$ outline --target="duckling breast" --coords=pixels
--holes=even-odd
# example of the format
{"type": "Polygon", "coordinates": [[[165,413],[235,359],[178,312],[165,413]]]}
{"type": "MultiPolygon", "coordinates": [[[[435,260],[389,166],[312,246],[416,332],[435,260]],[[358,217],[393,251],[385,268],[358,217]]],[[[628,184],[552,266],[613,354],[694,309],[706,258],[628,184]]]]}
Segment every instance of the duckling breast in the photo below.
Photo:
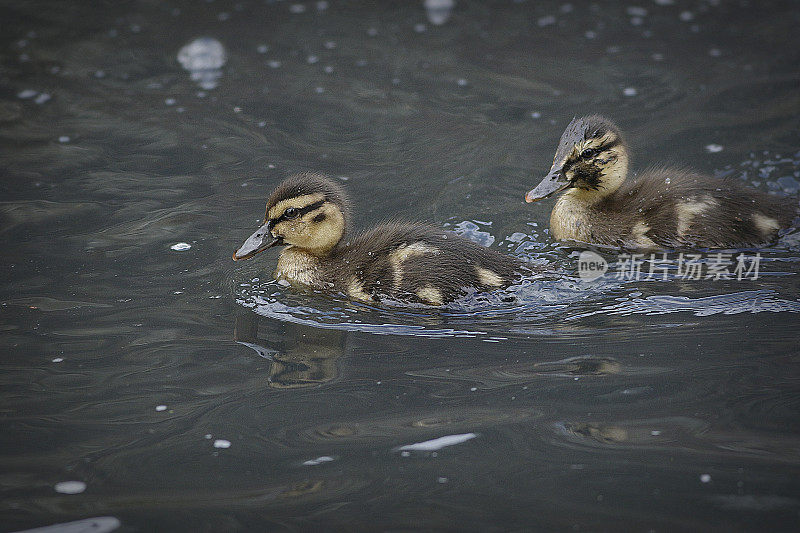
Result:
{"type": "Polygon", "coordinates": [[[291,246],[289,246],[282,251],[279,257],[276,269],[273,276],[276,280],[281,280],[286,281],[293,285],[303,285],[325,289],[329,289],[321,274],[320,258],[291,246]]]}

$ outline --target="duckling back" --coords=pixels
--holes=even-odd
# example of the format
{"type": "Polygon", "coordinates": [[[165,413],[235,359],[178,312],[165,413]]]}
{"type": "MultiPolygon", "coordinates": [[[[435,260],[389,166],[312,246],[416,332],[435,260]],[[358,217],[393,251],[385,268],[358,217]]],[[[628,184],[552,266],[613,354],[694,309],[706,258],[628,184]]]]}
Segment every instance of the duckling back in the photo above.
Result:
{"type": "MultiPolygon", "coordinates": [[[[656,169],[645,173],[638,179],[630,180],[616,191],[593,206],[598,219],[624,229],[616,242],[606,244],[621,244],[634,247],[692,247],[715,248],[735,246],[754,246],[768,242],[775,238],[779,229],[790,226],[797,210],[789,200],[744,187],[729,179],[719,179],[690,172],[665,169],[656,169]]],[[[598,235],[612,236],[614,232],[606,231],[598,235]]]]}
{"type": "Polygon", "coordinates": [[[330,266],[331,281],[352,298],[364,301],[377,301],[385,298],[434,305],[441,305],[462,296],[470,290],[489,290],[509,286],[521,277],[523,272],[530,272],[530,268],[516,258],[493,251],[456,235],[425,224],[394,222],[381,225],[346,242],[332,252],[330,266]]]}

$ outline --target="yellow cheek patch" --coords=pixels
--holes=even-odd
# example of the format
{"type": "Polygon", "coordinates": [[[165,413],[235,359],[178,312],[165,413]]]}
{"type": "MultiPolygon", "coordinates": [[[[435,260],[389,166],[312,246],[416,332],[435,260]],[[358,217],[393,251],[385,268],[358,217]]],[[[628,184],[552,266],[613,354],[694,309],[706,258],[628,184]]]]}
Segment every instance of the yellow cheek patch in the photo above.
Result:
{"type": "Polygon", "coordinates": [[[267,212],[267,219],[275,219],[282,215],[285,210],[290,207],[294,207],[300,209],[324,199],[324,195],[320,193],[314,193],[286,199],[279,202],[272,207],[267,212]]]}

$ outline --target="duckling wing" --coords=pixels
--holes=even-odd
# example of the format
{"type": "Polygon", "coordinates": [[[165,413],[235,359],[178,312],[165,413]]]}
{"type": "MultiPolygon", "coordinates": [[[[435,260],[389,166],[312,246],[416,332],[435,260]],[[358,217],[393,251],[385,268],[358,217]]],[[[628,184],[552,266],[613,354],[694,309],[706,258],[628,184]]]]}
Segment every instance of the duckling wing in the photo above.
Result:
{"type": "Polygon", "coordinates": [[[517,279],[523,267],[518,259],[488,249],[456,235],[425,224],[396,222],[382,225],[354,239],[346,246],[353,277],[359,280],[365,291],[374,296],[419,302],[431,305],[441,305],[463,295],[468,289],[487,290],[507,286],[517,279]]]}
{"type": "Polygon", "coordinates": [[[793,216],[790,202],[743,186],[731,180],[716,178],[686,171],[663,169],[653,169],[619,190],[613,200],[625,205],[629,219],[628,224],[634,234],[646,229],[646,234],[657,246],[677,248],[685,246],[715,248],[731,246],[751,246],[768,242],[776,236],[778,229],[788,227],[791,223],[793,216]]]}

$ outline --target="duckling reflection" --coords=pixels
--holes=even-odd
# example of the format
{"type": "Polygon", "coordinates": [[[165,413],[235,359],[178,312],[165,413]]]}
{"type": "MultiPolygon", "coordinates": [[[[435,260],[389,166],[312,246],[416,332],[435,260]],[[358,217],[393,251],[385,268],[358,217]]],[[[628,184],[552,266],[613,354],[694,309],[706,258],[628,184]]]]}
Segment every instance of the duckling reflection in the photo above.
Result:
{"type": "Polygon", "coordinates": [[[550,172],[536,188],[527,193],[526,202],[534,202],[562,192],[551,213],[550,226],[554,238],[630,248],[669,248],[692,247],[716,248],[754,246],[766,243],[776,238],[779,230],[790,226],[798,208],[789,200],[772,196],[727,180],[713,178],[689,171],[661,168],[648,171],[633,180],[627,180],[629,156],[627,146],[618,127],[605,117],[594,115],[573,120],[562,135],[550,172]]]}
{"type": "Polygon", "coordinates": [[[236,316],[234,335],[235,341],[254,350],[260,356],[272,361],[269,378],[269,386],[273,388],[300,388],[316,386],[338,378],[337,360],[344,354],[347,344],[348,335],[345,331],[314,328],[290,323],[280,324],[286,330],[280,336],[285,342],[275,342],[258,338],[259,322],[267,320],[253,313],[243,313],[236,316]]]}
{"type": "Polygon", "coordinates": [[[607,444],[614,444],[626,442],[629,438],[628,431],[623,427],[597,423],[582,423],[565,423],[563,427],[565,431],[574,435],[591,439],[600,443],[607,444]]]}
{"type": "Polygon", "coordinates": [[[440,306],[473,291],[486,291],[507,287],[533,271],[531,266],[516,258],[486,248],[453,233],[420,223],[402,222],[384,223],[368,231],[351,237],[348,233],[349,203],[341,186],[322,175],[311,173],[302,173],[287,178],[275,190],[267,201],[265,222],[233,255],[234,261],[247,259],[273,246],[287,246],[281,251],[274,277],[296,286],[343,294],[357,301],[375,303],[386,299],[408,303],[440,306]]]}

